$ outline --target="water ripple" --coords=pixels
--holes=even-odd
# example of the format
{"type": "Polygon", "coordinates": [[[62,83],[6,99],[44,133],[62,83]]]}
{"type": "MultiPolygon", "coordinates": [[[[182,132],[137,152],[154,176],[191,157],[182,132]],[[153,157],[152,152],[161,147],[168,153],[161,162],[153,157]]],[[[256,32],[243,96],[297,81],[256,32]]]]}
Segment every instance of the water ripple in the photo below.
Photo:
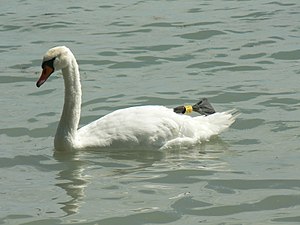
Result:
{"type": "Polygon", "coordinates": [[[276,195],[274,196],[270,196],[263,199],[259,201],[252,203],[245,203],[233,205],[218,206],[210,207],[206,209],[194,210],[193,214],[197,215],[206,216],[221,216],[232,215],[240,213],[249,212],[257,212],[265,210],[287,209],[298,206],[300,205],[300,199],[299,195],[276,195]]]}
{"type": "Polygon", "coordinates": [[[195,40],[203,40],[208,39],[214,36],[221,35],[223,35],[227,33],[217,30],[203,30],[205,31],[201,31],[179,35],[181,38],[195,40]]]}
{"type": "Polygon", "coordinates": [[[284,51],[282,51],[274,53],[271,56],[271,58],[282,60],[299,60],[300,58],[300,49],[296,49],[298,50],[284,51]]]}

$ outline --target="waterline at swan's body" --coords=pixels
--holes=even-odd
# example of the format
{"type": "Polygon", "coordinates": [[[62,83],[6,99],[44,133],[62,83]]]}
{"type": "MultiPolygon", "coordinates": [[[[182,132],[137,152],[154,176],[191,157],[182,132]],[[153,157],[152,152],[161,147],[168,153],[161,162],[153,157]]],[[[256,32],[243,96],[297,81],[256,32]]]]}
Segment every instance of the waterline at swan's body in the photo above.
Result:
{"type": "Polygon", "coordinates": [[[105,147],[118,145],[127,146],[138,145],[151,146],[157,148],[164,148],[184,144],[188,144],[193,145],[202,141],[207,140],[212,136],[218,134],[230,126],[234,122],[235,117],[232,113],[228,112],[215,113],[207,116],[199,116],[193,117],[176,113],[171,109],[161,106],[144,106],[134,107],[117,110],[79,129],[78,126],[80,118],[81,106],[81,94],[80,76],[77,62],[73,54],[67,47],[61,46],[50,49],[44,56],[42,65],[43,71],[40,78],[36,83],[39,88],[55,70],[62,70],[65,86],[65,97],[62,115],[56,132],[54,144],[56,150],[70,150],[105,147]]]}

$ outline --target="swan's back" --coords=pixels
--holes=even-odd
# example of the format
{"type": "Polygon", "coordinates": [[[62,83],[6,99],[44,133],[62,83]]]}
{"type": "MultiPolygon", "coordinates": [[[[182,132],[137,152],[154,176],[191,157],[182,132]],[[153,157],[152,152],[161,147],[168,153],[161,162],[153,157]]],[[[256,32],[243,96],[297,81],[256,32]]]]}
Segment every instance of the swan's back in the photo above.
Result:
{"type": "Polygon", "coordinates": [[[186,144],[193,145],[220,133],[234,122],[234,116],[228,112],[217,113],[207,116],[201,116],[193,117],[174,113],[172,109],[169,109],[163,106],[140,106],[117,110],[85,126],[78,130],[77,148],[117,146],[127,147],[136,145],[143,146],[150,146],[158,148],[164,148],[176,145],[186,144]]]}

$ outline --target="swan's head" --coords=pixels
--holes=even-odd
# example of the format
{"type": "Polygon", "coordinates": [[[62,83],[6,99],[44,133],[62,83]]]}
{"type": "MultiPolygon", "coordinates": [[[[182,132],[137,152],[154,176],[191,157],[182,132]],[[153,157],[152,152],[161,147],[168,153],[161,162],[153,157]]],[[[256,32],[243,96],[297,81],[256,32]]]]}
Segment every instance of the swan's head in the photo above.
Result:
{"type": "Polygon", "coordinates": [[[39,79],[36,84],[37,87],[40,87],[49,77],[54,71],[63,69],[69,65],[70,57],[72,55],[73,55],[69,48],[68,48],[64,46],[58,46],[53,48],[52,48],[47,51],[43,58],[42,64],[42,68],[43,70],[39,79]]]}

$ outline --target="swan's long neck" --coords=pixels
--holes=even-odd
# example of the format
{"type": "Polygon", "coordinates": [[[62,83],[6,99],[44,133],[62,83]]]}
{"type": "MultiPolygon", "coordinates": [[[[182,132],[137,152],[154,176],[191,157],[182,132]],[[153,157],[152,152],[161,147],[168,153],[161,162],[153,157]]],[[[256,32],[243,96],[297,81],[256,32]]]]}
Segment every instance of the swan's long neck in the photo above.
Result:
{"type": "Polygon", "coordinates": [[[70,54],[70,60],[68,66],[62,70],[64,80],[65,88],[65,93],[63,110],[59,124],[57,130],[55,137],[55,149],[60,150],[66,150],[74,148],[75,143],[76,139],[76,135],[80,118],[81,106],[81,94],[82,96],[81,90],[80,77],[78,65],[74,56],[70,54]]]}

